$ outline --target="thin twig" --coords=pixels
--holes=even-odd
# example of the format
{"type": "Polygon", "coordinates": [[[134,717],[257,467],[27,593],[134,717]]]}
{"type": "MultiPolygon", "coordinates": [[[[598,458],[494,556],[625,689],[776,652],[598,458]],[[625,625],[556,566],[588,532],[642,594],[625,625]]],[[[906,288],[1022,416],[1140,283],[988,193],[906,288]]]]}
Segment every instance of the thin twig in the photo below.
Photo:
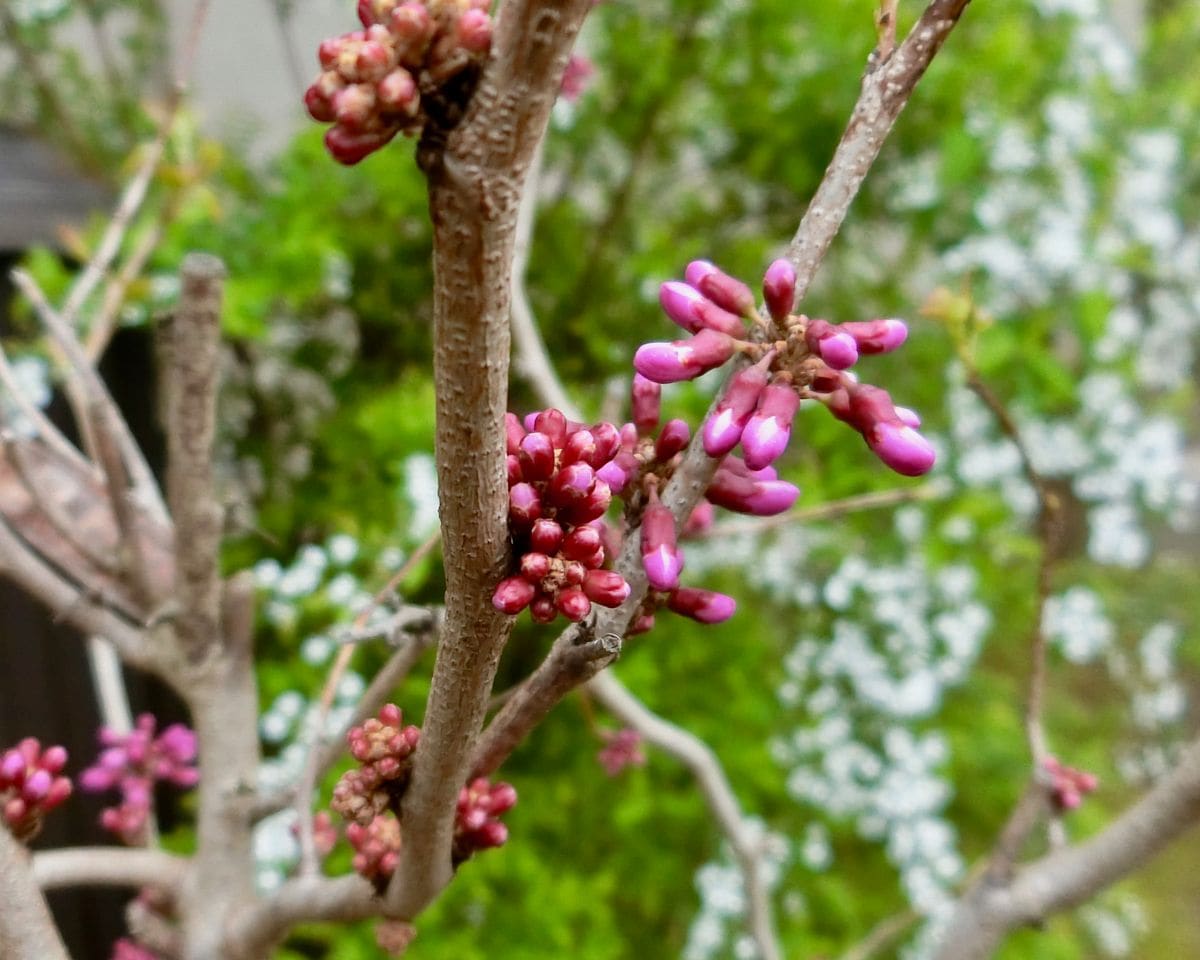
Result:
{"type": "Polygon", "coordinates": [[[44,891],[78,886],[95,887],[151,887],[171,895],[185,879],[189,862],[187,858],[159,850],[133,849],[108,846],[95,847],[72,847],[38,852],[33,856],[32,867],[35,880],[44,891]]]}
{"type": "Polygon", "coordinates": [[[10,394],[17,409],[32,425],[38,437],[60,454],[82,469],[99,477],[99,471],[61,432],[42,411],[39,407],[26,396],[1,344],[0,347],[0,382],[10,394]]]}
{"type": "Polygon", "coordinates": [[[890,947],[922,918],[915,910],[910,909],[899,912],[877,923],[863,939],[842,954],[839,960],[869,960],[890,947]]]}

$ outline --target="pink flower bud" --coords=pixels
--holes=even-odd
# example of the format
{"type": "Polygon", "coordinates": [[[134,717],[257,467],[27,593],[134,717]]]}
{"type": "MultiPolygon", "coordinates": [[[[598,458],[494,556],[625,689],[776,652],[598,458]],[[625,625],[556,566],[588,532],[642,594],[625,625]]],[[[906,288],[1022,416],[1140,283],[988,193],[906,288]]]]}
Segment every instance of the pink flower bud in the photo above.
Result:
{"type": "Polygon", "coordinates": [[[376,131],[355,131],[342,124],[335,124],[325,133],[324,142],[328,151],[335,160],[346,165],[355,165],[371,153],[385,146],[398,132],[399,127],[376,131]]]}
{"type": "Polygon", "coordinates": [[[612,423],[602,422],[591,428],[595,446],[594,460],[589,461],[590,465],[597,469],[612,460],[617,454],[621,447],[621,439],[619,431],[612,423]]]}
{"type": "Polygon", "coordinates": [[[585,463],[573,463],[559,469],[551,480],[547,488],[547,497],[555,506],[563,507],[582,502],[593,490],[595,483],[595,475],[593,469],[585,463]]]}
{"type": "Polygon", "coordinates": [[[477,848],[484,849],[498,847],[506,843],[508,836],[508,827],[500,821],[490,820],[481,827],[477,834],[477,848]]]}
{"type": "Polygon", "coordinates": [[[534,421],[534,428],[539,432],[549,437],[555,448],[561,448],[568,435],[568,425],[565,415],[560,411],[554,408],[549,408],[536,414],[534,421]]]}
{"type": "Polygon", "coordinates": [[[527,434],[520,442],[518,457],[521,463],[523,477],[532,482],[549,479],[555,469],[555,447],[551,438],[539,430],[527,434]]]}
{"type": "Polygon", "coordinates": [[[521,482],[523,478],[523,473],[519,457],[511,454],[506,456],[506,478],[508,486],[512,486],[517,483],[521,482]]]}
{"type": "Polygon", "coordinates": [[[590,612],[591,602],[583,590],[578,587],[571,587],[559,591],[555,598],[554,603],[557,609],[570,621],[577,622],[581,620],[590,612]]]}
{"type": "Polygon", "coordinates": [[[626,637],[630,637],[648,632],[655,626],[655,618],[654,614],[641,614],[635,618],[626,633],[626,637]]]}
{"type": "Polygon", "coordinates": [[[696,333],[702,327],[694,310],[694,305],[705,299],[702,294],[691,285],[678,281],[667,281],[660,285],[659,300],[664,311],[670,319],[689,333],[696,333]]]}
{"type": "Polygon", "coordinates": [[[679,583],[679,577],[684,565],[683,557],[677,548],[674,517],[667,507],[655,500],[643,512],[641,527],[641,543],[642,563],[651,587],[655,590],[666,591],[675,589],[679,583]]]}
{"type": "Polygon", "coordinates": [[[637,429],[648,434],[659,423],[661,403],[661,388],[660,384],[643,376],[639,373],[634,373],[631,390],[632,400],[632,413],[637,429]]]}
{"type": "Polygon", "coordinates": [[[620,606],[628,597],[631,591],[630,586],[618,572],[608,570],[592,569],[586,574],[583,584],[583,590],[590,600],[600,605],[612,608],[620,606]]]}
{"type": "Polygon", "coordinates": [[[660,463],[665,463],[671,460],[674,456],[685,448],[690,440],[690,428],[684,419],[673,419],[665,425],[656,443],[655,456],[660,463]]]}
{"type": "Polygon", "coordinates": [[[587,526],[575,527],[563,540],[562,547],[562,554],[572,560],[582,561],[591,557],[597,549],[602,547],[602,538],[600,532],[593,527],[587,526]]]}
{"type": "Polygon", "coordinates": [[[694,260],[689,262],[685,270],[685,278],[688,284],[699,290],[700,280],[714,272],[719,272],[717,267],[712,262],[705,260],[694,260]]]}
{"type": "Polygon", "coordinates": [[[528,606],[535,596],[536,588],[522,577],[514,576],[501,581],[493,595],[492,602],[496,609],[503,613],[510,615],[515,615],[528,606]]]}
{"type": "Polygon", "coordinates": [[[705,421],[702,437],[706,453],[712,457],[719,457],[729,452],[740,440],[746,425],[757,406],[760,395],[767,384],[769,375],[765,363],[761,361],[735,375],[712,415],[705,421]]]}
{"type": "Polygon", "coordinates": [[[715,518],[715,511],[712,503],[706,500],[701,500],[696,506],[681,529],[680,536],[684,538],[700,536],[706,533],[712,528],[715,518]]]}
{"type": "Polygon", "coordinates": [[[682,587],[670,593],[667,603],[668,608],[675,612],[705,624],[714,624],[723,622],[731,617],[736,610],[736,601],[729,596],[698,588],[682,587]]]}
{"type": "Polygon", "coordinates": [[[761,516],[770,516],[784,512],[792,506],[799,495],[799,489],[786,481],[772,480],[756,480],[749,476],[739,474],[723,465],[716,473],[705,495],[713,504],[735,512],[761,516]]]}
{"type": "Polygon", "coordinates": [[[0,763],[0,782],[16,783],[24,774],[26,766],[26,760],[18,750],[10,749],[4,753],[0,763]]]}
{"type": "Polygon", "coordinates": [[[402,111],[411,115],[416,113],[419,106],[419,95],[413,75],[403,68],[398,68],[390,72],[379,81],[376,87],[378,102],[385,108],[392,111],[402,111]]]}
{"type": "Polygon", "coordinates": [[[894,409],[895,414],[902,424],[917,429],[921,426],[921,418],[916,412],[907,407],[895,406],[894,409]]]}
{"type": "Polygon", "coordinates": [[[623,490],[629,479],[629,475],[613,460],[598,469],[596,473],[597,480],[606,483],[612,493],[618,494],[623,490]]]}
{"type": "Polygon", "coordinates": [[[554,598],[546,594],[541,594],[533,599],[529,606],[531,618],[537,623],[546,624],[553,622],[558,614],[554,598]]]}
{"type": "Polygon", "coordinates": [[[564,512],[569,523],[580,525],[587,524],[602,517],[607,511],[611,503],[612,497],[611,487],[602,479],[597,476],[591,491],[583,501],[569,505],[564,512]]]}
{"type": "Polygon", "coordinates": [[[839,325],[839,329],[853,337],[856,342],[858,351],[863,354],[870,355],[890,352],[896,349],[906,341],[908,333],[907,325],[900,319],[888,318],[870,321],[848,322],[839,325]]]}
{"type": "Polygon", "coordinates": [[[485,11],[474,9],[468,9],[459,18],[456,29],[460,44],[471,53],[486,53],[490,47],[492,32],[492,24],[490,16],[485,11]]]}
{"type": "Polygon", "coordinates": [[[528,483],[519,483],[510,488],[509,495],[509,511],[510,521],[520,526],[529,526],[541,516],[541,499],[536,489],[528,483]]]}
{"type": "Polygon", "coordinates": [[[423,43],[431,37],[435,28],[425,4],[411,0],[408,2],[400,4],[390,13],[389,23],[392,33],[399,38],[410,43],[423,43]]]}
{"type": "Polygon", "coordinates": [[[325,39],[318,45],[318,59],[323,70],[332,70],[336,65],[342,51],[345,41],[344,37],[339,36],[325,39]]]}
{"type": "Polygon", "coordinates": [[[595,71],[593,64],[586,56],[574,54],[569,59],[560,84],[560,95],[569,102],[573,102],[581,96],[595,71]]]}
{"type": "Polygon", "coordinates": [[[756,413],[749,419],[741,437],[746,466],[752,470],[762,469],[770,464],[784,452],[790,439],[790,432],[794,416],[799,405],[799,396],[789,383],[772,383],[763,390],[756,413]]]}
{"type": "Polygon", "coordinates": [[[331,100],[321,90],[316,83],[306,89],[304,96],[305,106],[312,118],[320,122],[331,122],[335,120],[336,114],[331,100]]]}
{"type": "Polygon", "coordinates": [[[559,461],[561,466],[565,466],[577,462],[583,462],[592,465],[597,452],[595,439],[590,430],[580,429],[569,436],[564,443],[559,461]]]}
{"type": "Polygon", "coordinates": [[[65,767],[68,757],[66,749],[59,745],[53,745],[45,750],[42,754],[40,762],[41,768],[48,771],[53,774],[57,774],[65,767]]]}
{"type": "Polygon", "coordinates": [[[551,567],[551,560],[549,556],[543,553],[531,552],[523,555],[520,560],[520,566],[521,576],[529,582],[536,585],[550,573],[551,567]]]}
{"type": "Polygon", "coordinates": [[[561,526],[555,521],[543,518],[538,520],[533,524],[530,534],[530,545],[536,551],[549,555],[557,552],[563,540],[564,534],[561,526]]]}
{"type": "Polygon", "coordinates": [[[635,369],[645,377],[659,383],[669,383],[692,379],[723,364],[730,359],[736,349],[736,341],[731,337],[705,328],[689,340],[666,343],[650,343],[642,345],[636,352],[634,360],[635,369]]]}
{"type": "Polygon", "coordinates": [[[772,516],[783,513],[790,509],[801,494],[799,488],[788,482],[776,480],[755,481],[753,493],[746,499],[747,513],[758,516],[772,516]]]}
{"type": "Polygon", "coordinates": [[[53,776],[47,771],[43,769],[36,769],[26,779],[22,789],[22,794],[27,801],[34,803],[44,798],[48,793],[53,782],[53,776]]]}
{"type": "Polygon", "coordinates": [[[391,52],[385,44],[372,40],[368,40],[359,46],[355,64],[358,77],[366,83],[374,83],[382,79],[392,67],[391,52]]]}
{"type": "Polygon", "coordinates": [[[764,274],[763,283],[763,294],[769,312],[774,320],[782,324],[791,312],[795,298],[796,276],[795,270],[789,261],[781,258],[773,261],[764,274]]]}
{"type": "Polygon", "coordinates": [[[494,816],[504,813],[513,808],[517,804],[518,796],[516,788],[506,782],[500,782],[491,786],[487,805],[489,813],[494,816]]]}
{"type": "Polygon", "coordinates": [[[337,92],[332,99],[333,106],[337,123],[346,129],[352,131],[362,131],[373,118],[376,105],[376,96],[373,88],[363,83],[354,83],[337,92]]]}
{"type": "Polygon", "coordinates": [[[805,333],[805,339],[809,349],[835,370],[844,370],[854,365],[858,358],[858,349],[856,341],[850,334],[822,319],[809,320],[805,333]]]}
{"type": "Polygon", "coordinates": [[[936,453],[927,440],[911,427],[899,422],[883,422],[876,425],[864,434],[868,444],[879,459],[896,472],[906,476],[919,476],[929,472],[936,459],[936,453]]]}

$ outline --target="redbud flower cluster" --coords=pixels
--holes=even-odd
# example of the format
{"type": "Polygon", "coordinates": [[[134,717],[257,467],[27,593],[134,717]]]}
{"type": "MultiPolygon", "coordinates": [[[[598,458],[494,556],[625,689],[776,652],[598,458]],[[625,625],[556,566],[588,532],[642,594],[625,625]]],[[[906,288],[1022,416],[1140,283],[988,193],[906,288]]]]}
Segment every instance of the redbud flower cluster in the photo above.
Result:
{"type": "Polygon", "coordinates": [[[747,355],[753,363],[735,375],[702,432],[706,452],[713,457],[725,456],[740,443],[745,467],[752,472],[769,467],[786,449],[800,399],[815,398],[861,434],[871,450],[890,468],[909,477],[924,474],[934,465],[934,449],[917,431],[920,421],[914,412],[894,405],[886,390],[860,383],[848,370],[863,355],[891,352],[907,338],[907,327],[901,320],[887,319],[836,324],[791,313],[797,277],[788,260],[773,261],[763,277],[763,293],[771,323],[765,325],[755,310],[755,298],[749,287],[706,261],[694,261],[686,267],[686,282],[670,281],[660,287],[660,303],[669,317],[692,335],[688,340],[645,344],[638,350],[633,364],[641,375],[659,384],[691,379],[720,366],[739,353],[747,355]],[[748,337],[746,322],[758,328],[761,336],[748,337]]]}
{"type": "Polygon", "coordinates": [[[0,754],[0,808],[3,812],[4,823],[18,840],[25,841],[33,838],[40,830],[45,814],[65,801],[72,791],[71,781],[61,774],[67,760],[67,751],[60,745],[51,746],[43,750],[38,739],[30,737],[0,754]]]}
{"type": "Polygon", "coordinates": [[[551,409],[528,415],[523,425],[514,414],[506,414],[510,533],[518,572],[501,581],[493,594],[493,605],[510,616],[528,607],[535,622],[551,623],[559,613],[574,622],[589,614],[592,602],[609,607],[620,606],[631,590],[620,574],[602,568],[606,558],[602,519],[612,500],[611,478],[621,473],[612,462],[622,445],[621,435],[612,424],[602,423],[589,427],[569,422],[559,410],[551,409]]]}
{"type": "Polygon", "coordinates": [[[398,862],[401,845],[400,825],[398,819],[390,814],[384,814],[372,818],[368,823],[352,822],[346,826],[346,835],[355,852],[352,862],[353,869],[370,882],[381,892],[394,872],[398,862]]]}
{"type": "Polygon", "coordinates": [[[608,776],[614,777],[630,766],[643,766],[647,760],[641,747],[642,735],[632,728],[624,728],[618,731],[604,730],[601,735],[606,742],[604,747],[597,753],[597,758],[608,776]]]}
{"type": "Polygon", "coordinates": [[[400,132],[410,136],[421,129],[442,97],[453,96],[450,83],[485,57],[490,47],[492,28],[488,0],[358,0],[358,14],[364,29],[323,41],[317,52],[323,71],[305,93],[305,105],[316,121],[334,123],[324,138],[329,151],[340,163],[353,164],[385,145],[400,132]]]}
{"type": "Polygon", "coordinates": [[[386,704],[380,709],[377,718],[371,718],[347,732],[347,740],[352,754],[360,766],[345,773],[335,787],[331,805],[343,818],[362,827],[368,827],[387,809],[395,811],[411,774],[412,756],[419,743],[420,731],[416,726],[402,726],[402,712],[395,704],[386,704]]]}
{"type": "Polygon", "coordinates": [[[456,865],[466,860],[477,851],[503,845],[509,836],[507,828],[498,818],[517,803],[517,793],[513,785],[503,782],[492,784],[485,778],[477,778],[461,789],[457,804],[454,835],[452,847],[452,861],[456,865]]]}
{"type": "Polygon", "coordinates": [[[1054,806],[1061,812],[1075,809],[1080,806],[1085,795],[1094,791],[1098,785],[1098,779],[1094,774],[1064,765],[1056,757],[1048,756],[1042,762],[1043,768],[1048,777],[1048,784],[1054,806]]]}
{"type": "Polygon", "coordinates": [[[139,715],[134,729],[127,734],[120,734],[107,727],[101,728],[98,738],[104,748],[95,764],[84,771],[79,782],[85,791],[96,792],[117,788],[122,792],[122,803],[102,810],[100,824],[131,845],[144,842],[147,822],[153,803],[153,789],[156,781],[165,781],[184,788],[195,786],[200,776],[194,765],[198,753],[195,733],[183,724],[171,724],[155,738],[156,720],[150,713],[139,715]]]}

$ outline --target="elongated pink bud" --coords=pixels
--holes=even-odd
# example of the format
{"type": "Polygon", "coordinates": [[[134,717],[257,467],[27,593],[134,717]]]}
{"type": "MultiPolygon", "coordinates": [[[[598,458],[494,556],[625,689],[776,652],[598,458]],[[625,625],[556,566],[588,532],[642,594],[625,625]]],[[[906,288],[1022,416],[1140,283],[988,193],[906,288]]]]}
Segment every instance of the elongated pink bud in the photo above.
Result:
{"type": "Polygon", "coordinates": [[[469,9],[459,17],[456,29],[461,44],[463,48],[473,53],[485,53],[489,49],[492,35],[492,24],[490,16],[481,10],[469,9]]]}
{"type": "Polygon", "coordinates": [[[661,388],[660,384],[643,376],[639,373],[634,373],[631,389],[632,409],[633,420],[639,431],[648,433],[656,427],[659,421],[661,408],[661,388]]]}
{"type": "Polygon", "coordinates": [[[799,396],[789,383],[773,383],[765,388],[761,395],[757,411],[749,420],[741,436],[745,465],[752,470],[761,469],[769,465],[783,453],[789,441],[792,423],[799,404],[799,396]]]}
{"type": "Polygon", "coordinates": [[[525,416],[522,420],[522,424],[526,432],[532,432],[536,430],[536,423],[537,419],[540,414],[540,411],[534,411],[525,415],[525,416]]]}
{"type": "Polygon", "coordinates": [[[745,332],[745,319],[727,310],[707,299],[702,299],[693,306],[693,310],[701,327],[717,331],[738,338],[744,337],[745,332]]]}
{"type": "Polygon", "coordinates": [[[903,344],[907,340],[908,328],[903,320],[892,318],[875,320],[841,323],[838,328],[853,337],[861,354],[870,355],[891,352],[903,344]]]}
{"type": "Polygon", "coordinates": [[[543,433],[534,431],[521,438],[518,455],[524,478],[531,482],[549,479],[555,469],[555,449],[551,438],[543,433]]]}
{"type": "Polygon", "coordinates": [[[595,444],[594,460],[588,461],[591,466],[596,469],[613,459],[621,448],[621,440],[619,432],[613,424],[606,422],[602,422],[590,428],[595,444]]]}
{"type": "Polygon", "coordinates": [[[726,621],[735,613],[737,604],[733,598],[719,593],[698,588],[682,587],[669,594],[667,605],[672,611],[705,624],[714,624],[726,621]]]}
{"type": "Polygon", "coordinates": [[[530,545],[534,551],[549,555],[557,552],[563,540],[564,534],[561,526],[555,521],[543,518],[536,521],[533,525],[530,532],[530,545]]]}
{"type": "Polygon", "coordinates": [[[614,608],[620,606],[628,597],[631,591],[630,586],[617,571],[593,569],[588,571],[583,583],[583,590],[590,600],[603,606],[614,608]]]}
{"type": "Polygon", "coordinates": [[[769,312],[773,319],[781,324],[790,314],[795,300],[796,274],[794,268],[788,260],[780,258],[772,262],[763,276],[763,294],[769,312]]]}
{"type": "Polygon", "coordinates": [[[668,462],[677,454],[685,448],[690,440],[690,428],[686,421],[679,419],[673,419],[664,426],[656,443],[656,459],[662,463],[668,462]]]}
{"type": "Polygon", "coordinates": [[[757,480],[749,476],[738,474],[722,465],[715,475],[706,492],[706,498],[717,506],[736,512],[760,516],[769,516],[784,512],[792,506],[799,495],[800,490],[789,482],[769,479],[757,480]]]}
{"type": "Polygon", "coordinates": [[[712,502],[702,499],[693,510],[680,532],[681,538],[700,536],[706,533],[712,528],[715,518],[715,512],[712,502]]]}
{"type": "Polygon", "coordinates": [[[801,494],[799,488],[788,482],[777,480],[756,481],[754,491],[746,501],[747,508],[745,512],[758,516],[772,516],[783,513],[790,509],[801,494]]]}
{"type": "Polygon", "coordinates": [[[538,413],[534,421],[535,429],[549,437],[555,448],[560,448],[566,440],[568,434],[566,417],[562,412],[554,408],[549,408],[538,413]]]}
{"type": "Polygon", "coordinates": [[[929,472],[936,459],[936,453],[927,440],[913,428],[899,421],[879,423],[863,434],[869,446],[879,459],[896,472],[906,476],[919,476],[929,472]]]}
{"type": "Polygon", "coordinates": [[[701,325],[694,309],[695,304],[705,299],[702,294],[689,284],[678,281],[667,281],[660,285],[659,298],[660,304],[669,318],[686,331],[694,334],[700,329],[701,325]]]}
{"type": "Polygon", "coordinates": [[[634,360],[635,369],[645,377],[659,383],[671,383],[692,379],[723,364],[730,359],[736,348],[736,341],[731,337],[705,328],[689,340],[666,343],[650,343],[642,345],[636,352],[634,360]]]}
{"type": "Polygon", "coordinates": [[[557,594],[554,601],[556,608],[569,620],[576,622],[580,621],[590,612],[591,602],[583,590],[578,586],[560,590],[557,594]]]}
{"type": "Polygon", "coordinates": [[[651,587],[656,590],[663,591],[673,590],[678,586],[680,574],[684,565],[683,557],[677,548],[674,517],[668,508],[655,500],[644,510],[641,526],[641,543],[642,563],[651,587]]]}
{"type": "Polygon", "coordinates": [[[580,429],[570,434],[564,443],[559,461],[561,467],[576,462],[584,462],[591,466],[597,453],[595,439],[590,430],[580,429]]]}
{"type": "Polygon", "coordinates": [[[915,429],[920,428],[922,422],[920,416],[916,412],[909,408],[900,406],[894,406],[896,417],[905,425],[915,429]]]}
{"type": "Polygon", "coordinates": [[[717,267],[711,261],[703,260],[694,260],[689,262],[685,270],[685,278],[688,284],[699,290],[699,282],[706,276],[714,272],[719,272],[717,267]]]}
{"type": "Polygon", "coordinates": [[[537,592],[535,587],[522,577],[514,576],[501,581],[494,592],[492,600],[494,607],[501,612],[510,615],[515,615],[529,605],[537,592]]]}
{"type": "Polygon", "coordinates": [[[854,365],[858,358],[858,346],[853,336],[827,321],[820,319],[809,320],[805,333],[805,339],[809,349],[835,370],[844,370],[854,365]]]}
{"type": "Polygon", "coordinates": [[[631,476],[614,460],[599,468],[596,472],[597,480],[605,482],[613,494],[620,494],[631,476]]]}
{"type": "Polygon", "coordinates": [[[570,504],[565,511],[565,517],[570,523],[578,525],[588,524],[602,517],[609,507],[612,499],[612,490],[605,481],[597,476],[591,490],[581,502],[570,504]]]}
{"type": "Polygon", "coordinates": [[[740,440],[746,425],[758,404],[759,398],[768,381],[769,376],[766,364],[761,361],[735,375],[713,414],[705,421],[702,437],[706,453],[712,457],[719,457],[729,452],[740,440]]]}
{"type": "Polygon", "coordinates": [[[541,499],[536,489],[528,483],[519,483],[510,488],[509,497],[509,511],[510,521],[519,526],[529,526],[541,516],[541,499]]]}

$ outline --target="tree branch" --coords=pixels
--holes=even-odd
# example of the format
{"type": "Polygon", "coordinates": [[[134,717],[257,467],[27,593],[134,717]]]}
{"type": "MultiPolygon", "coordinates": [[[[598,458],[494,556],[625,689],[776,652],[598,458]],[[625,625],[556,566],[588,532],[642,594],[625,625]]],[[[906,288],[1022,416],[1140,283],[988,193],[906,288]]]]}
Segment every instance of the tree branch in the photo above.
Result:
{"type": "Polygon", "coordinates": [[[643,704],[608,670],[595,676],[588,684],[588,690],[619,720],[641,733],[645,740],[682,762],[692,774],[715,820],[730,844],[742,874],[746,893],[748,927],[764,960],[782,960],[783,954],[774,929],[769,892],[766,886],[761,836],[743,815],[738,801],[717,757],[710,747],[693,734],[655,714],[643,704]]]}
{"type": "Polygon", "coordinates": [[[4,826],[0,826],[0,905],[0,955],[7,960],[70,960],[50,913],[48,907],[31,871],[28,852],[4,826]]]}
{"type": "Polygon", "coordinates": [[[159,850],[101,846],[69,848],[43,851],[33,854],[32,867],[34,878],[43,891],[80,886],[152,887],[171,893],[175,892],[183,881],[189,863],[187,859],[159,850]]]}
{"type": "Polygon", "coordinates": [[[405,844],[387,900],[392,911],[406,920],[420,912],[451,878],[450,849],[456,798],[468,772],[472,744],[480,728],[499,657],[513,622],[494,608],[490,597],[509,560],[503,415],[506,407],[513,244],[522,185],[536,146],[542,138],[574,38],[590,6],[589,0],[507,0],[497,14],[491,54],[463,122],[449,133],[440,151],[426,139],[431,216],[434,224],[436,449],[446,582],[446,616],[410,786],[400,811],[405,844]]]}

